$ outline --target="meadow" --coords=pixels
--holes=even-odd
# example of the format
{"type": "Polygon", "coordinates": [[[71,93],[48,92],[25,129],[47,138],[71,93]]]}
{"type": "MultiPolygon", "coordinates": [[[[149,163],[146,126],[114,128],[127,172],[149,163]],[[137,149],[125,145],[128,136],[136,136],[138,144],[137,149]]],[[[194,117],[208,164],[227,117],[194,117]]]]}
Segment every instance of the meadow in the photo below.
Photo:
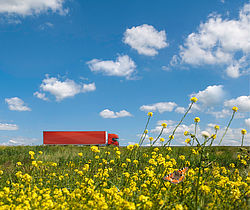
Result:
{"type": "MultiPolygon", "coordinates": [[[[185,131],[183,136],[186,146],[180,147],[171,147],[171,143],[174,139],[174,134],[197,99],[191,97],[191,104],[177,126],[167,140],[160,137],[166,127],[166,123],[162,123],[162,129],[156,138],[149,138],[150,146],[142,147],[148,133],[147,127],[153,113],[149,112],[146,124],[138,144],[121,147],[105,146],[107,147],[89,146],[0,146],[0,209],[180,209],[248,209],[250,198],[250,174],[249,170],[250,148],[243,146],[246,130],[242,128],[242,142],[240,147],[229,147],[213,146],[213,142],[216,138],[219,126],[215,126],[213,135],[202,132],[203,139],[197,139],[196,128],[200,120],[197,116],[195,120],[195,132],[185,131]],[[162,146],[154,146],[157,141],[161,142],[162,146]]],[[[233,107],[233,114],[221,139],[221,143],[234,116],[238,109],[233,107]]]]}

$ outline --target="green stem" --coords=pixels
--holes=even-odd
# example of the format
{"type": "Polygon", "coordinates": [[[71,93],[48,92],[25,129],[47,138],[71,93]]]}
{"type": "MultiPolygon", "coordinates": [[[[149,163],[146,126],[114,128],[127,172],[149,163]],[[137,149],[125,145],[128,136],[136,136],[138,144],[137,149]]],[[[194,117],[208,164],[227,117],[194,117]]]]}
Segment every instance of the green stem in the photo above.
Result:
{"type": "Polygon", "coordinates": [[[226,134],[229,127],[231,123],[236,112],[237,111],[234,111],[230,120],[224,133],[219,143],[219,146],[221,144],[222,140],[226,134]]]}
{"type": "Polygon", "coordinates": [[[146,136],[145,131],[146,130],[149,123],[150,118],[152,117],[150,116],[149,116],[144,130],[143,134],[142,134],[139,142],[139,146],[141,146],[146,136]],[[144,139],[143,137],[144,135],[144,139]]]}
{"type": "MultiPolygon", "coordinates": [[[[175,132],[186,116],[190,110],[192,106],[194,103],[195,102],[192,102],[184,115],[178,124],[175,128],[172,134],[172,135],[169,136],[174,136],[175,132]]],[[[170,143],[171,139],[170,137],[169,140],[164,146],[166,146],[168,143],[169,141],[169,147],[170,145],[171,141],[170,143]]]]}
{"type": "Polygon", "coordinates": [[[195,202],[196,208],[194,209],[198,209],[198,197],[199,183],[200,175],[201,167],[202,159],[203,149],[202,147],[201,152],[199,166],[198,176],[197,180],[196,189],[196,195],[195,202]]]}
{"type": "Polygon", "coordinates": [[[164,129],[164,128],[163,126],[158,136],[153,143],[153,146],[162,134],[164,129]]]}
{"type": "Polygon", "coordinates": [[[244,135],[242,135],[242,139],[241,146],[242,148],[243,146],[244,135]]]}

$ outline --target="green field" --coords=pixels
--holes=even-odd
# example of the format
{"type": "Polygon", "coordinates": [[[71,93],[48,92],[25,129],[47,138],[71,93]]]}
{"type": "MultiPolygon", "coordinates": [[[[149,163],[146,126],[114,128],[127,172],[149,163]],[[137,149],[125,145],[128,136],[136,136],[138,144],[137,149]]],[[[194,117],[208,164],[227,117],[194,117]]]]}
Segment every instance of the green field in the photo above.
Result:
{"type": "Polygon", "coordinates": [[[29,146],[7,147],[1,146],[0,151],[0,209],[35,209],[39,208],[46,209],[128,209],[207,209],[246,209],[249,204],[249,183],[250,179],[249,168],[249,147],[138,147],[134,146],[117,148],[111,146],[107,147],[73,146],[29,146]],[[173,184],[168,181],[164,181],[163,177],[182,167],[189,167],[184,180],[178,184],[173,184]]]}

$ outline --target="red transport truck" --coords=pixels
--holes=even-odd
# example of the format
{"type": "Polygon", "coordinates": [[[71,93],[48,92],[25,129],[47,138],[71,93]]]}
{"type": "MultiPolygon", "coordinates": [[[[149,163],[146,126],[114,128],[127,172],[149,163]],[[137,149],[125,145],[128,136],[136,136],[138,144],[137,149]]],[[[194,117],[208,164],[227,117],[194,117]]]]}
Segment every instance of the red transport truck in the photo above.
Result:
{"type": "Polygon", "coordinates": [[[112,145],[119,146],[119,144],[118,139],[119,139],[118,135],[114,134],[109,134],[105,131],[43,131],[43,144],[46,145],[98,145],[103,145],[101,146],[108,145],[112,145]]]}

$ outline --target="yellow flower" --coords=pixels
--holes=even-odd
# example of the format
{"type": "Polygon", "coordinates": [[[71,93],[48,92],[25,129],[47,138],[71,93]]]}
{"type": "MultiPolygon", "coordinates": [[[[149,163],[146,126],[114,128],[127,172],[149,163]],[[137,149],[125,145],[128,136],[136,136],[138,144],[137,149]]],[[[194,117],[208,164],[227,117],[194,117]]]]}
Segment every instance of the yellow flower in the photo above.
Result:
{"type": "Polygon", "coordinates": [[[166,140],[164,138],[160,138],[160,141],[163,142],[166,140]]]}
{"type": "Polygon", "coordinates": [[[175,207],[176,210],[184,210],[183,206],[180,204],[176,204],[175,207]]]}
{"type": "Polygon", "coordinates": [[[248,132],[244,129],[241,130],[242,135],[244,135],[248,132]]]}
{"type": "Polygon", "coordinates": [[[100,151],[97,146],[92,146],[91,149],[92,152],[96,153],[100,153],[100,151]]]}
{"type": "Polygon", "coordinates": [[[202,185],[201,187],[201,191],[205,193],[206,194],[208,194],[210,191],[210,187],[206,185],[202,185]]]}
{"type": "Polygon", "coordinates": [[[195,97],[193,97],[189,100],[195,103],[199,100],[195,97]]]}
{"type": "Polygon", "coordinates": [[[185,160],[185,156],[184,155],[180,155],[179,158],[179,159],[184,160],[185,160]]]}
{"type": "Polygon", "coordinates": [[[220,129],[219,125],[216,125],[214,126],[215,130],[219,130],[220,129]]]}
{"type": "Polygon", "coordinates": [[[34,156],[36,154],[32,151],[29,151],[29,155],[34,156]]]}
{"type": "Polygon", "coordinates": [[[0,175],[3,175],[3,171],[1,169],[0,171],[0,175]]]}
{"type": "Polygon", "coordinates": [[[188,138],[184,141],[188,144],[192,141],[190,140],[192,139],[188,138]]]}
{"type": "Polygon", "coordinates": [[[78,153],[78,156],[82,157],[83,155],[83,153],[78,153]]]}
{"type": "Polygon", "coordinates": [[[152,112],[148,112],[148,114],[147,115],[151,117],[153,116],[153,113],[152,112]]]}
{"type": "Polygon", "coordinates": [[[153,137],[149,137],[149,140],[152,141],[154,140],[153,137]]]}
{"type": "Polygon", "coordinates": [[[190,133],[187,131],[185,131],[184,134],[186,136],[190,133]]]}
{"type": "Polygon", "coordinates": [[[169,135],[169,139],[174,139],[174,136],[173,135],[169,135]]]}
{"type": "Polygon", "coordinates": [[[20,162],[15,163],[19,166],[21,166],[23,164],[20,162]]]}
{"type": "Polygon", "coordinates": [[[235,106],[231,109],[235,112],[237,112],[238,111],[238,107],[235,106]]]}
{"type": "Polygon", "coordinates": [[[133,162],[136,166],[139,162],[138,160],[133,160],[133,162]]]}
{"type": "Polygon", "coordinates": [[[128,145],[127,148],[128,150],[132,151],[134,147],[134,145],[128,145]]]}
{"type": "Polygon", "coordinates": [[[216,139],[217,135],[215,134],[214,133],[211,137],[214,139],[216,139]]]}
{"type": "Polygon", "coordinates": [[[233,163],[232,162],[229,166],[232,168],[235,168],[235,164],[233,163]]]}
{"type": "Polygon", "coordinates": [[[144,132],[146,135],[148,132],[148,130],[146,128],[144,132]]]}
{"type": "Polygon", "coordinates": [[[199,117],[195,117],[194,121],[198,123],[199,121],[200,123],[200,118],[199,117]]]}
{"type": "Polygon", "coordinates": [[[43,152],[41,151],[37,152],[40,154],[43,154],[43,152]]]}
{"type": "Polygon", "coordinates": [[[137,144],[133,144],[135,145],[133,146],[138,148],[139,146],[140,145],[136,143],[137,144]]]}
{"type": "Polygon", "coordinates": [[[167,124],[166,123],[162,123],[162,127],[165,128],[167,127],[167,124]]]}

